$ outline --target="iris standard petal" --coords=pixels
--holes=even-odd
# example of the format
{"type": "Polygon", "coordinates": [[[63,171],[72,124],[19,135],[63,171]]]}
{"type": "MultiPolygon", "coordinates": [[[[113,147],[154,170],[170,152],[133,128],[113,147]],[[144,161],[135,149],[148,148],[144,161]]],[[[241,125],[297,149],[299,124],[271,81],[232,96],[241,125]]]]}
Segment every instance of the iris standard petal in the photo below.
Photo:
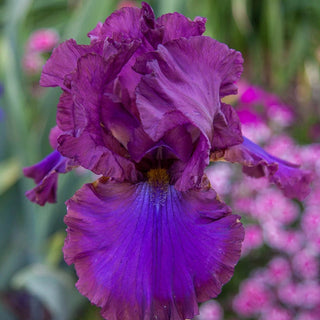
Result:
{"type": "Polygon", "coordinates": [[[286,196],[303,200],[308,194],[310,190],[310,183],[312,180],[311,172],[299,169],[299,166],[280,159],[268,153],[263,149],[248,139],[244,137],[244,140],[242,144],[227,149],[223,157],[226,161],[239,163],[243,165],[243,171],[250,176],[257,177],[267,176],[270,182],[274,183],[283,191],[286,196]]]}
{"type": "Polygon", "coordinates": [[[159,17],[156,21],[158,26],[163,29],[163,36],[162,43],[183,37],[188,38],[192,36],[200,36],[205,32],[205,28],[206,18],[196,17],[193,21],[181,14],[180,15],[178,12],[165,14],[159,17]]]}
{"type": "Polygon", "coordinates": [[[82,45],[78,45],[75,40],[71,39],[64,42],[54,49],[52,55],[46,63],[43,68],[40,81],[40,85],[46,87],[52,87],[59,86],[65,90],[69,90],[68,86],[65,85],[64,81],[66,76],[70,73],[76,68],[78,59],[82,56],[88,53],[98,51],[99,44],[97,44],[94,46],[82,45]]]}
{"type": "Polygon", "coordinates": [[[231,215],[228,207],[217,200],[215,192],[210,188],[179,192],[171,185],[161,183],[156,180],[136,184],[120,183],[101,178],[98,182],[86,185],[76,193],[74,197],[67,202],[68,213],[65,218],[68,233],[64,248],[65,259],[69,264],[74,263],[79,279],[77,286],[80,292],[89,298],[91,302],[101,307],[103,316],[109,320],[143,320],[152,319],[183,320],[192,318],[198,311],[197,302],[206,300],[219,294],[222,285],[231,278],[235,265],[239,259],[244,232],[238,216],[231,215]]]}
{"type": "Polygon", "coordinates": [[[191,123],[202,131],[211,143],[213,136],[213,119],[220,110],[220,97],[229,94],[236,93],[236,87],[234,83],[239,77],[242,71],[242,58],[240,53],[213,39],[202,36],[195,36],[188,39],[184,38],[171,41],[159,46],[157,51],[140,57],[134,67],[136,71],[144,75],[137,88],[137,106],[140,113],[142,125],[152,139],[157,140],[167,131],[178,125],[186,123],[191,123]]]}

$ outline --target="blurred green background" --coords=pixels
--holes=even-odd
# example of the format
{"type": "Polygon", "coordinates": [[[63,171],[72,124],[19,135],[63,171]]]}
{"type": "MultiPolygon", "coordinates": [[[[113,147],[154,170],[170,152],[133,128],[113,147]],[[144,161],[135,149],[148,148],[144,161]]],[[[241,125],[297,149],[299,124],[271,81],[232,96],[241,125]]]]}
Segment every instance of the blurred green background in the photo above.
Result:
{"type": "MultiPolygon", "coordinates": [[[[76,279],[73,268],[64,263],[61,249],[65,236],[63,217],[66,211],[64,203],[85,182],[93,181],[91,176],[72,172],[60,178],[57,204],[40,207],[29,202],[24,195],[25,191],[33,187],[32,181],[22,177],[22,168],[38,162],[52,150],[48,142],[48,133],[55,124],[55,115],[60,89],[55,88],[45,89],[38,87],[39,73],[30,74],[21,67],[28,37],[36,30],[42,28],[54,28],[58,33],[61,41],[72,37],[80,43],[88,43],[87,32],[94,28],[98,21],[103,21],[119,5],[117,0],[0,0],[0,82],[3,93],[0,104],[0,320],[18,319],[87,320],[100,319],[99,311],[77,292],[74,286],[76,279]]],[[[319,141],[319,133],[312,137],[307,134],[310,128],[319,128],[320,103],[320,0],[296,0],[154,0],[149,2],[153,7],[157,16],[167,12],[177,11],[189,17],[204,16],[208,18],[206,34],[242,52],[245,60],[243,77],[248,81],[280,95],[283,100],[294,107],[301,120],[298,127],[293,129],[293,135],[302,143],[309,143],[312,139],[319,141]]]]}

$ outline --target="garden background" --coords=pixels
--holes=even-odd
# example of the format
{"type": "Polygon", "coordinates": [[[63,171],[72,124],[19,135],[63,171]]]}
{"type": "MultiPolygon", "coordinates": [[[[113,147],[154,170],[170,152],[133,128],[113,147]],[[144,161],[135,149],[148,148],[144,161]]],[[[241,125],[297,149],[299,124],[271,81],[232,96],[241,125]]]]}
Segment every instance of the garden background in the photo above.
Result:
{"type": "MultiPolygon", "coordinates": [[[[247,232],[243,255],[235,270],[234,278],[223,288],[222,293],[215,301],[202,306],[201,320],[228,319],[293,319],[300,320],[319,319],[320,307],[319,259],[320,255],[320,220],[318,212],[320,203],[320,153],[318,144],[320,140],[320,2],[316,0],[301,1],[297,0],[149,0],[157,16],[169,12],[177,11],[193,19],[197,16],[208,17],[206,34],[242,52],[245,61],[239,96],[230,101],[238,108],[240,118],[248,135],[280,157],[299,162],[314,173],[315,180],[311,195],[303,202],[286,200],[276,188],[267,187],[263,180],[259,182],[242,177],[238,169],[232,169],[225,164],[218,164],[209,168],[208,173],[213,185],[225,200],[232,205],[234,213],[241,213],[247,232]]],[[[123,3],[113,0],[0,0],[0,220],[0,320],[28,319],[33,320],[100,320],[99,311],[75,290],[76,275],[73,268],[66,265],[63,259],[62,248],[66,233],[63,218],[66,212],[64,203],[86,182],[94,181],[93,177],[79,170],[59,177],[58,202],[41,207],[28,201],[23,194],[34,186],[32,181],[23,177],[22,168],[34,164],[52,151],[47,137],[55,122],[56,107],[61,90],[57,88],[41,88],[38,84],[42,65],[50,55],[51,48],[39,49],[32,47],[30,36],[39,29],[51,29],[53,38],[61,42],[72,37],[80,44],[90,43],[85,34],[123,3]]]]}

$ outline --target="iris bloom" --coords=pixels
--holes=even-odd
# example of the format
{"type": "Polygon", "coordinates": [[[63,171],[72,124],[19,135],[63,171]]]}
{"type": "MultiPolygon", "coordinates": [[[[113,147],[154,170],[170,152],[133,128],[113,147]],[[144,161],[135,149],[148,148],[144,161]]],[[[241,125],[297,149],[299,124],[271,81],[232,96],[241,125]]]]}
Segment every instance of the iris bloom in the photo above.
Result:
{"type": "Polygon", "coordinates": [[[55,49],[43,69],[41,86],[60,86],[63,92],[57,107],[57,126],[49,136],[54,152],[37,165],[25,169],[25,174],[35,180],[37,187],[27,193],[29,199],[40,204],[54,201],[58,174],[66,172],[76,166],[81,166],[101,176],[96,182],[84,185],[67,203],[67,236],[63,250],[66,263],[75,265],[78,277],[77,289],[103,310],[101,315],[109,320],[166,319],[174,320],[191,318],[198,313],[198,303],[217,296],[223,286],[231,277],[240,254],[244,233],[239,216],[231,214],[230,208],[220,200],[203,173],[210,161],[224,160],[243,164],[245,173],[257,177],[266,175],[289,196],[301,198],[307,194],[310,176],[293,165],[273,157],[242,136],[237,114],[231,106],[221,102],[221,98],[237,92],[235,82],[240,78],[243,60],[240,53],[213,39],[202,35],[205,30],[205,19],[198,17],[193,21],[177,13],[166,14],[156,19],[149,5],[143,2],[142,8],[123,8],[115,12],[88,34],[92,43],[80,46],[73,40],[68,40],[55,49]]]}

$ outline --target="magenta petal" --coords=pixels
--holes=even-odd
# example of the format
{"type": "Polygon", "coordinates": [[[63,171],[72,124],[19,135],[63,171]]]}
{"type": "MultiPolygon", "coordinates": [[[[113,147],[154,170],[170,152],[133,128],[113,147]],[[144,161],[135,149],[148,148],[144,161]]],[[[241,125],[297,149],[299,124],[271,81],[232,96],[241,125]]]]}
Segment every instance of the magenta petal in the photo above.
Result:
{"type": "Polygon", "coordinates": [[[177,192],[173,186],[163,186],[158,189],[148,183],[130,184],[101,180],[97,183],[86,185],[67,203],[68,213],[64,220],[68,226],[64,252],[66,263],[74,263],[79,279],[77,286],[80,292],[89,298],[91,302],[101,307],[103,316],[109,320],[125,319],[130,320],[158,319],[165,320],[182,320],[193,317],[198,311],[197,302],[206,300],[219,294],[222,286],[231,278],[235,265],[239,259],[244,232],[237,216],[231,215],[228,207],[216,199],[216,194],[212,189],[177,192]]]}
{"type": "Polygon", "coordinates": [[[159,17],[156,21],[159,28],[163,27],[163,36],[162,43],[183,37],[187,38],[193,36],[197,36],[201,35],[205,32],[205,28],[206,18],[196,17],[194,21],[190,19],[179,13],[175,12],[176,13],[171,13],[165,14],[159,17]]]}
{"type": "Polygon", "coordinates": [[[56,126],[52,128],[49,135],[49,142],[52,148],[52,149],[56,150],[58,142],[57,144],[57,140],[58,138],[63,132],[58,128],[60,127],[56,126]]]}
{"type": "Polygon", "coordinates": [[[210,146],[208,141],[205,136],[201,134],[196,143],[193,151],[188,161],[178,161],[172,166],[171,170],[171,174],[175,183],[176,188],[181,191],[185,191],[201,184],[204,170],[209,163],[209,152],[210,146]]]}
{"type": "Polygon", "coordinates": [[[213,125],[214,129],[214,133],[211,145],[213,150],[225,149],[238,144],[242,143],[243,141],[240,123],[237,113],[232,106],[222,103],[221,106],[221,112],[217,113],[214,119],[213,125]]]}
{"type": "Polygon", "coordinates": [[[40,81],[40,85],[47,87],[52,87],[59,86],[63,89],[68,90],[64,83],[65,76],[72,72],[76,67],[78,59],[82,56],[90,52],[96,52],[95,47],[83,45],[77,45],[76,40],[71,39],[64,42],[54,49],[52,55],[44,66],[40,81]]]}
{"type": "Polygon", "coordinates": [[[133,7],[126,7],[112,13],[105,21],[103,24],[99,23],[93,30],[88,33],[88,35],[93,42],[100,41],[104,42],[106,38],[112,38],[118,41],[122,38],[131,39],[138,39],[142,38],[142,34],[140,30],[140,23],[141,9],[133,7]]]}
{"type": "Polygon", "coordinates": [[[59,102],[57,106],[57,110],[56,121],[59,128],[64,131],[71,132],[76,136],[80,134],[83,130],[87,124],[87,121],[83,105],[75,105],[73,99],[72,93],[64,91],[59,98],[59,102]]]}
{"type": "Polygon", "coordinates": [[[147,54],[139,59],[134,67],[137,72],[144,74],[137,89],[137,106],[140,113],[143,126],[152,139],[157,140],[167,131],[178,125],[190,123],[200,129],[207,137],[211,141],[213,137],[213,120],[220,108],[220,97],[236,92],[236,87],[234,83],[240,76],[242,69],[242,58],[240,53],[230,49],[225,45],[208,37],[200,36],[195,36],[188,39],[184,38],[168,42],[164,45],[159,45],[156,52],[147,54]]]}
{"type": "MultiPolygon", "coordinates": [[[[111,150],[94,138],[86,131],[77,138],[69,135],[61,135],[58,140],[59,144],[58,150],[64,155],[74,160],[76,164],[90,170],[96,174],[114,178],[120,181],[136,181],[138,173],[136,171],[134,163],[124,157],[119,155],[111,150]]],[[[114,140],[114,144],[119,143],[112,137],[114,140]]]]}
{"type": "Polygon", "coordinates": [[[240,163],[244,166],[243,171],[250,176],[256,177],[267,176],[270,182],[275,183],[283,191],[286,196],[303,200],[308,194],[310,190],[309,184],[312,180],[311,173],[305,170],[301,170],[298,165],[293,164],[275,157],[271,155],[248,139],[244,137],[244,142],[240,145],[232,147],[225,152],[224,159],[231,162],[236,162],[240,163]]]}
{"type": "Polygon", "coordinates": [[[26,195],[30,201],[34,202],[40,205],[44,205],[47,201],[48,202],[52,203],[56,201],[56,194],[58,175],[60,173],[65,173],[71,170],[70,160],[62,156],[58,151],[54,151],[40,162],[32,166],[24,168],[23,172],[25,176],[33,179],[37,185],[36,187],[28,191],[27,191],[26,195]]]}
{"type": "Polygon", "coordinates": [[[133,163],[126,158],[127,152],[111,134],[105,126],[103,122],[103,116],[102,107],[109,108],[102,104],[107,100],[104,94],[104,89],[109,79],[111,72],[107,62],[100,56],[93,54],[89,54],[78,59],[76,71],[72,74],[72,81],[71,94],[65,92],[62,96],[59,103],[57,117],[59,125],[64,129],[68,129],[68,133],[60,136],[58,140],[59,144],[58,149],[61,154],[72,159],[78,164],[96,173],[122,180],[136,181],[137,174],[133,163]]]}

